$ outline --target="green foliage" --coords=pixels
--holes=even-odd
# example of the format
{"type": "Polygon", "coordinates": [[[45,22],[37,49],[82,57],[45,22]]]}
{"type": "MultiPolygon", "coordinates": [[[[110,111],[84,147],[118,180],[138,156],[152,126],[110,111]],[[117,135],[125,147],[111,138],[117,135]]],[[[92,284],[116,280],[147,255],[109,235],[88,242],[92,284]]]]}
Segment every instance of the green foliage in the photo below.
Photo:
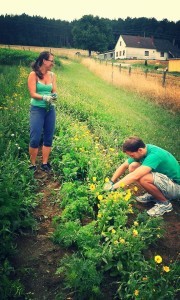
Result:
{"type": "Polygon", "coordinates": [[[28,166],[27,150],[28,140],[28,123],[26,105],[27,107],[27,91],[23,88],[26,80],[27,80],[27,74],[22,67],[13,67],[1,66],[1,75],[3,87],[2,92],[2,97],[0,101],[0,137],[0,152],[1,156],[0,167],[0,236],[1,243],[0,252],[0,258],[1,268],[0,275],[1,289],[0,291],[1,299],[8,299],[8,297],[18,298],[23,292],[23,288],[18,280],[11,280],[13,270],[8,261],[9,255],[12,255],[14,250],[13,238],[15,233],[25,228],[31,228],[35,225],[35,221],[32,215],[32,208],[36,206],[35,196],[33,193],[35,189],[35,182],[33,176],[29,173],[28,166]]]}
{"type": "Polygon", "coordinates": [[[100,299],[101,297],[100,286],[102,280],[102,276],[101,272],[97,270],[96,265],[90,260],[82,258],[84,257],[79,257],[75,254],[69,257],[67,256],[61,260],[61,264],[56,273],[59,274],[63,274],[65,277],[65,287],[73,291],[74,295],[74,299],[80,299],[84,300],[87,299],[91,300],[96,299],[100,299]]]}
{"type": "Polygon", "coordinates": [[[10,266],[10,264],[7,259],[0,265],[0,299],[4,300],[9,299],[19,299],[20,296],[24,295],[24,288],[17,278],[16,280],[10,279],[11,278],[13,273],[14,273],[14,269],[10,266]]]}
{"type": "MultiPolygon", "coordinates": [[[[10,65],[8,66],[15,65],[20,65],[30,67],[31,63],[37,59],[38,53],[36,52],[24,50],[17,50],[4,48],[0,48],[0,64],[3,65],[10,65]]],[[[57,66],[60,66],[61,64],[58,58],[56,56],[55,58],[55,62],[57,66]]]]}
{"type": "Polygon", "coordinates": [[[76,242],[76,238],[79,230],[80,228],[80,222],[78,221],[69,221],[64,223],[60,223],[58,224],[59,219],[58,221],[55,217],[53,221],[53,222],[56,229],[53,235],[53,240],[57,243],[61,244],[63,246],[67,247],[71,246],[76,242]]]}
{"type": "Polygon", "coordinates": [[[94,17],[91,15],[87,15],[82,17],[79,21],[77,21],[72,30],[74,43],[76,47],[78,47],[82,49],[89,50],[89,56],[91,56],[91,51],[100,51],[100,52],[104,51],[108,49],[108,47],[112,41],[112,31],[109,25],[105,19],[101,19],[98,17],[94,17]]]}

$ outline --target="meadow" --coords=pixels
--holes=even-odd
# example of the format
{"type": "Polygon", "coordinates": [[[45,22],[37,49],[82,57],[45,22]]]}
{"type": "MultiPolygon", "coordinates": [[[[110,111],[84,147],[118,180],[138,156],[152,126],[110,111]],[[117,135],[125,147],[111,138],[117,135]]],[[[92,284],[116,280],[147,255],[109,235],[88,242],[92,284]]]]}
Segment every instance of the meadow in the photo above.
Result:
{"type": "MultiPolygon", "coordinates": [[[[126,158],[120,149],[124,138],[130,135],[140,135],[146,143],[153,143],[162,147],[173,153],[179,160],[179,113],[167,109],[141,95],[132,91],[115,87],[90,71],[77,59],[62,56],[55,66],[58,85],[57,122],[51,159],[54,170],[54,177],[60,182],[61,187],[53,197],[62,210],[62,214],[54,216],[53,221],[54,231],[51,237],[51,241],[64,249],[64,256],[57,269],[56,273],[63,278],[63,288],[61,293],[57,295],[56,299],[99,299],[173,299],[177,298],[179,270],[178,263],[175,258],[163,257],[160,250],[154,252],[152,256],[147,255],[149,247],[162,239],[166,230],[163,218],[149,218],[145,211],[141,212],[136,207],[135,197],[139,187],[133,186],[126,191],[122,186],[117,192],[103,193],[103,186],[118,165],[126,158]]],[[[12,275],[15,271],[11,262],[11,257],[14,252],[14,236],[28,229],[35,229],[35,221],[33,217],[33,212],[40,203],[40,196],[37,191],[39,182],[28,170],[29,161],[28,154],[29,130],[29,96],[27,88],[27,77],[30,70],[29,63],[29,55],[36,55],[29,52],[20,64],[14,65],[17,53],[9,51],[9,64],[0,64],[1,72],[2,95],[0,102],[1,153],[0,172],[1,205],[0,232],[3,245],[0,254],[1,265],[0,274],[1,287],[0,292],[0,299],[29,299],[19,279],[12,280],[12,275]]]]}

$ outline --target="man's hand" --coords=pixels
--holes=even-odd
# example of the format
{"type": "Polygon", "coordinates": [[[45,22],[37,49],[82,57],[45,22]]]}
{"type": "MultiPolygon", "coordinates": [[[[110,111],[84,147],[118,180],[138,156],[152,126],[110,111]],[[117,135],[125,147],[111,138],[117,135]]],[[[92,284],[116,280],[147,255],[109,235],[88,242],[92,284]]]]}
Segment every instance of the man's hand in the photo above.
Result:
{"type": "Polygon", "coordinates": [[[104,191],[110,191],[114,190],[113,185],[114,183],[111,181],[110,181],[106,183],[103,188],[104,191]]]}

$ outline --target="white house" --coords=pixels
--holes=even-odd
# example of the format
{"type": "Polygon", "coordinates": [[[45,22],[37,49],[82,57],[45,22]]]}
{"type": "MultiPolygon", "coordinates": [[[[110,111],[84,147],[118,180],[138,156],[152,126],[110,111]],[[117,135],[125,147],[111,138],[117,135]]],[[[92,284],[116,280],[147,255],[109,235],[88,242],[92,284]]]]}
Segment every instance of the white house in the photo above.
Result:
{"type": "Polygon", "coordinates": [[[173,57],[180,57],[180,49],[179,49],[167,40],[156,39],[148,37],[135,36],[125,35],[120,35],[115,47],[115,53],[114,58],[117,59],[137,59],[166,60],[173,57]]]}
{"type": "Polygon", "coordinates": [[[155,60],[167,60],[170,58],[180,58],[180,49],[167,40],[156,39],[148,37],[137,36],[125,35],[120,35],[120,36],[116,44],[115,49],[99,54],[98,58],[103,59],[116,59],[114,60],[121,59],[134,59],[155,60]]]}

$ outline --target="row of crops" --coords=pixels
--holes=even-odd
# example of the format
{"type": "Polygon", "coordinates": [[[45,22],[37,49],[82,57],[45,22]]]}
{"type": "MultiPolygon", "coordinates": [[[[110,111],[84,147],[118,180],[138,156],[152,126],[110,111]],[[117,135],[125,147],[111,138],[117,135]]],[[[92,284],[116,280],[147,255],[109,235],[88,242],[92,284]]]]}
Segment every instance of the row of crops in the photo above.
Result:
{"type": "MultiPolygon", "coordinates": [[[[64,277],[64,289],[58,299],[65,299],[69,292],[76,299],[149,299],[175,299],[178,286],[178,269],[177,262],[166,262],[159,252],[150,257],[147,253],[149,246],[155,243],[164,235],[163,218],[149,218],[145,212],[139,213],[136,207],[135,195],[137,191],[136,185],[126,191],[122,186],[118,191],[106,193],[103,192],[103,186],[114,171],[114,167],[124,159],[124,155],[119,148],[123,138],[131,130],[116,125],[117,117],[115,109],[112,116],[107,112],[111,110],[111,103],[107,102],[106,108],[101,102],[93,102],[93,98],[87,97],[87,90],[79,96],[79,100],[85,99],[85,104],[80,100],[78,104],[78,87],[74,85],[70,87],[65,77],[66,65],[62,70],[56,69],[59,82],[63,82],[58,92],[60,98],[56,108],[57,112],[57,123],[51,159],[56,176],[61,183],[61,188],[57,195],[63,213],[58,216],[54,216],[53,223],[55,230],[52,236],[52,241],[67,249],[67,253],[61,261],[57,273],[64,277]],[[72,87],[74,92],[73,96],[74,102],[67,100],[72,91],[72,87]],[[121,138],[117,139],[119,130],[121,130],[121,138]]],[[[37,183],[28,170],[29,157],[28,159],[29,95],[27,89],[27,76],[30,68],[24,66],[1,66],[1,82],[3,89],[0,105],[1,150],[0,175],[1,204],[0,217],[0,237],[3,245],[0,249],[1,266],[0,271],[0,299],[17,299],[25,293],[19,279],[13,280],[13,267],[10,262],[14,251],[13,239],[16,233],[25,228],[33,226],[32,210],[36,208],[38,200],[36,196],[37,183]]]]}

